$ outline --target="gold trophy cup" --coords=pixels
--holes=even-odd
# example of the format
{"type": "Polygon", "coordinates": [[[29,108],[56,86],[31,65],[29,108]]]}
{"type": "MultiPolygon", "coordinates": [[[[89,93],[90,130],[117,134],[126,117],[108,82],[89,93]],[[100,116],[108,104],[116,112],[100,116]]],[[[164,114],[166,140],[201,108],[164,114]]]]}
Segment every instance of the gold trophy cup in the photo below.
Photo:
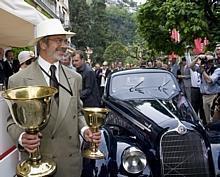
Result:
{"type": "MultiPolygon", "coordinates": [[[[5,99],[8,105],[13,119],[16,124],[23,129],[29,134],[36,134],[45,127],[49,119],[49,115],[51,99],[52,96],[57,93],[57,89],[51,87],[41,86],[29,86],[27,87],[20,87],[12,89],[6,90],[2,95],[5,99]]],[[[29,153],[29,159],[19,163],[17,166],[16,171],[18,177],[40,177],[52,175],[56,169],[56,164],[54,161],[47,159],[42,160],[39,148],[33,153],[29,153]]]]}
{"type": "MultiPolygon", "coordinates": [[[[105,118],[109,111],[109,110],[105,108],[87,107],[89,108],[84,108],[83,111],[86,121],[88,125],[93,133],[98,132],[99,129],[104,123],[105,118]]],[[[104,158],[104,154],[99,150],[97,144],[92,142],[90,147],[82,152],[83,157],[91,159],[102,159],[104,158]]]]}

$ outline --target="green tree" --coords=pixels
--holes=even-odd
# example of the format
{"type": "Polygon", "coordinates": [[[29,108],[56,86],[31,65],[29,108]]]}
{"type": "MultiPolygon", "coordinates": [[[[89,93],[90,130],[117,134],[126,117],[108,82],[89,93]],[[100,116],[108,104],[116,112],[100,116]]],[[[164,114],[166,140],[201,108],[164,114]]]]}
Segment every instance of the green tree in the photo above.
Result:
{"type": "MultiPolygon", "coordinates": [[[[205,3],[205,11],[206,17],[208,21],[208,25],[209,31],[208,29],[209,37],[210,42],[211,40],[210,46],[212,46],[216,44],[216,42],[220,42],[220,6],[219,1],[215,0],[206,0],[205,3]]],[[[201,3],[199,0],[197,3],[201,3]]]]}
{"type": "Polygon", "coordinates": [[[176,51],[181,54],[184,50],[186,44],[192,44],[194,39],[198,37],[206,37],[211,38],[210,34],[209,17],[207,13],[207,3],[209,0],[200,1],[180,0],[149,0],[139,10],[137,19],[138,21],[138,28],[141,35],[148,43],[150,48],[155,49],[158,51],[170,52],[171,51],[176,51]],[[170,37],[170,33],[173,28],[176,28],[180,33],[181,39],[180,43],[174,43],[170,37]]]}
{"type": "Polygon", "coordinates": [[[128,52],[126,47],[121,43],[117,41],[114,42],[106,48],[106,49],[103,56],[104,60],[108,61],[109,63],[111,62],[115,62],[113,61],[119,60],[123,62],[124,62],[128,55],[127,54],[128,52]]]}
{"type": "Polygon", "coordinates": [[[89,30],[89,35],[87,36],[89,41],[88,42],[88,46],[92,48],[93,48],[93,60],[97,62],[102,58],[104,52],[107,45],[107,31],[108,29],[106,21],[106,14],[105,10],[106,6],[105,4],[105,0],[93,0],[90,6],[90,25],[88,26],[89,30]]]}
{"type": "MultiPolygon", "coordinates": [[[[93,49],[93,53],[91,56],[93,62],[103,62],[103,55],[107,47],[114,41],[118,41],[126,46],[132,44],[135,39],[136,33],[136,26],[134,13],[131,13],[123,6],[118,7],[113,5],[106,7],[105,0],[69,0],[70,12],[71,30],[77,34],[72,38],[72,43],[75,45],[77,49],[85,50],[87,46],[93,49]]],[[[131,1],[129,1],[130,4],[135,4],[131,1]]]]}
{"type": "Polygon", "coordinates": [[[78,49],[84,50],[88,44],[89,42],[89,38],[88,38],[90,31],[88,27],[90,24],[90,20],[89,7],[86,2],[86,0],[69,0],[70,15],[71,29],[71,30],[75,32],[77,34],[73,37],[72,38],[72,42],[76,47],[78,49]]]}
{"type": "Polygon", "coordinates": [[[128,52],[126,60],[127,63],[140,64],[141,64],[142,61],[146,61],[150,60],[155,57],[159,55],[158,54],[155,50],[151,49],[149,49],[148,44],[148,43],[141,38],[136,38],[136,39],[132,44],[127,47],[128,48],[128,52]]]}
{"type": "Polygon", "coordinates": [[[108,37],[109,41],[119,41],[125,45],[130,44],[133,42],[136,34],[136,28],[137,28],[135,20],[134,15],[133,13],[129,13],[127,9],[123,7],[119,7],[115,5],[111,5],[106,9],[108,26],[108,37]]]}

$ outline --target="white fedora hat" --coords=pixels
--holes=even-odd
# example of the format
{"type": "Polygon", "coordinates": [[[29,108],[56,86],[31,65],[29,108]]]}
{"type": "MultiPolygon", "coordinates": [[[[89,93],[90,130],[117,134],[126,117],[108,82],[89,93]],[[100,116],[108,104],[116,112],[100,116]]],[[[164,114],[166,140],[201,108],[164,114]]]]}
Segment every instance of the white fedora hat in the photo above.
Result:
{"type": "Polygon", "coordinates": [[[34,41],[31,42],[34,44],[36,44],[36,42],[43,38],[43,37],[53,35],[66,35],[67,38],[69,38],[75,35],[75,33],[71,32],[65,31],[62,24],[61,23],[59,19],[55,19],[55,18],[53,19],[48,19],[43,21],[36,25],[35,32],[35,37],[34,41]]]}
{"type": "Polygon", "coordinates": [[[21,64],[34,57],[34,52],[30,51],[21,51],[18,56],[19,63],[21,64]]]}

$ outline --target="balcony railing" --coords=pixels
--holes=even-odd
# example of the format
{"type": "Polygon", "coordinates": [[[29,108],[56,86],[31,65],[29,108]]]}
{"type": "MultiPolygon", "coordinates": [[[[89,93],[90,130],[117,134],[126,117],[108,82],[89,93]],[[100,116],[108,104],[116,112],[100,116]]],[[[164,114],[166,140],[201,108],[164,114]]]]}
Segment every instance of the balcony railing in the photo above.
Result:
{"type": "Polygon", "coordinates": [[[56,6],[55,1],[49,0],[35,0],[33,1],[39,5],[39,6],[45,10],[52,16],[55,18],[59,18],[58,17],[56,14],[56,9],[55,4],[56,6]]]}

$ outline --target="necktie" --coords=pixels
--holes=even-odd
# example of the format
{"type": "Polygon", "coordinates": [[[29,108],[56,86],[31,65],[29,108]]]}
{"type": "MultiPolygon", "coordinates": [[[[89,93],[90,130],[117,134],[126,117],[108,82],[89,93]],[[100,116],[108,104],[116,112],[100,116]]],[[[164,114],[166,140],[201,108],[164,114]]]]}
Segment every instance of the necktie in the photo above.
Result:
{"type": "MultiPolygon", "coordinates": [[[[57,69],[55,65],[51,65],[50,68],[51,75],[50,80],[50,86],[57,88],[59,92],[59,86],[56,76],[56,69],[57,69]]],[[[59,94],[58,93],[54,96],[57,104],[58,106],[59,100],[59,94]]]]}
{"type": "Polygon", "coordinates": [[[9,64],[12,69],[13,66],[13,62],[11,61],[10,60],[9,64]]]}

